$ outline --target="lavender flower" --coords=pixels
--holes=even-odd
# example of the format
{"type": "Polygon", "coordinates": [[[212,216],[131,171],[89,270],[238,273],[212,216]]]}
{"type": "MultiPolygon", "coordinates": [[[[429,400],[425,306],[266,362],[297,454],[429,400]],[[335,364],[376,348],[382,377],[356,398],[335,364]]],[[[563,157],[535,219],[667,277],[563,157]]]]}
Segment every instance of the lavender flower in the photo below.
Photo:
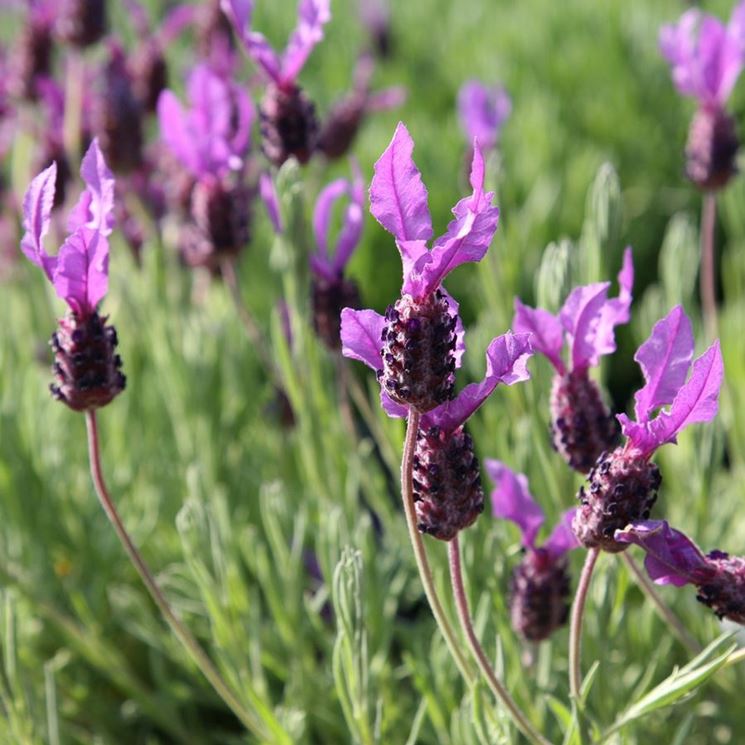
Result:
{"type": "Polygon", "coordinates": [[[301,0],[298,9],[298,23],[291,36],[284,54],[278,55],[262,34],[251,30],[251,19],[253,11],[253,0],[222,0],[222,8],[234,26],[249,55],[260,66],[271,82],[260,105],[263,145],[263,150],[267,158],[278,167],[292,155],[301,163],[306,163],[310,158],[316,144],[318,129],[314,105],[297,84],[296,80],[313,48],[323,37],[323,27],[330,19],[329,0],[301,0]]]}
{"type": "Polygon", "coordinates": [[[648,461],[657,449],[667,443],[675,443],[678,434],[690,424],[710,421],[717,413],[719,391],[723,377],[723,361],[717,340],[693,364],[691,376],[686,380],[693,356],[694,344],[691,323],[680,306],[676,306],[667,316],[656,324],[648,340],[640,346],[634,358],[640,365],[646,383],[635,395],[636,422],[623,414],[617,416],[627,443],[601,458],[588,476],[589,490],[581,487],[578,496],[581,506],[574,519],[573,528],[580,541],[588,548],[599,547],[610,552],[620,552],[627,547],[615,539],[615,532],[638,520],[646,520],[656,499],[661,480],[659,468],[648,461]],[[654,411],[669,405],[669,409],[652,416],[654,411]]]}
{"type": "Polygon", "coordinates": [[[625,529],[615,531],[615,540],[625,544],[635,543],[646,551],[645,567],[651,579],[657,584],[664,585],[670,584],[680,587],[690,583],[698,588],[697,599],[711,608],[720,619],[725,618],[740,624],[745,624],[745,558],[736,556],[717,550],[704,555],[698,547],[684,534],[672,528],[664,521],[640,521],[629,524],[625,529]]]}
{"type": "Polygon", "coordinates": [[[745,63],[745,2],[740,2],[734,9],[729,23],[726,27],[716,18],[694,9],[685,12],[677,24],[665,26],[661,29],[659,41],[661,52],[671,65],[674,83],[680,94],[696,98],[698,110],[691,124],[686,152],[687,159],[686,172],[690,180],[703,190],[714,190],[723,187],[735,171],[734,158],[739,145],[734,120],[724,111],[724,106],[745,63]]]}
{"type": "Polygon", "coordinates": [[[397,86],[373,93],[370,86],[374,65],[372,58],[366,54],[359,59],[355,73],[353,90],[332,107],[321,129],[318,140],[317,149],[330,159],[339,158],[348,152],[365,117],[370,113],[395,108],[402,105],[407,97],[404,87],[397,86]]]}
{"type": "Polygon", "coordinates": [[[31,0],[28,4],[27,16],[19,36],[11,51],[8,74],[9,78],[9,87],[15,96],[33,100],[38,96],[37,84],[40,78],[47,78],[51,73],[52,68],[53,38],[53,29],[56,16],[56,9],[49,0],[31,0]]]}
{"type": "Polygon", "coordinates": [[[178,197],[188,206],[190,218],[183,228],[181,249],[185,260],[190,266],[206,266],[215,270],[224,256],[236,254],[248,241],[248,209],[249,195],[239,176],[231,179],[231,172],[241,173],[250,143],[250,130],[255,113],[250,98],[242,89],[205,65],[198,65],[190,74],[187,83],[187,95],[190,106],[186,110],[170,90],[161,93],[157,109],[162,137],[167,147],[189,174],[189,182],[178,197]]]}
{"type": "Polygon", "coordinates": [[[497,145],[502,126],[511,113],[512,106],[510,98],[502,86],[487,86],[476,80],[470,80],[462,85],[458,93],[457,106],[461,126],[469,143],[476,138],[485,150],[490,150],[497,145]]]}
{"type": "Polygon", "coordinates": [[[544,641],[558,628],[566,623],[569,611],[570,578],[567,569],[566,553],[580,545],[571,529],[571,524],[576,508],[566,511],[547,540],[540,546],[536,546],[536,537],[545,519],[543,512],[530,493],[526,476],[514,472],[498,460],[485,460],[485,467],[496,488],[491,492],[492,510],[494,517],[511,520],[521,529],[525,556],[512,575],[510,598],[511,621],[514,629],[528,641],[544,641]]]}
{"type": "Polygon", "coordinates": [[[401,298],[382,316],[372,310],[342,310],[341,338],[343,355],[363,362],[375,370],[381,385],[381,403],[389,416],[406,417],[411,407],[422,413],[415,450],[413,487],[419,530],[447,541],[473,522],[483,509],[483,492],[472,440],[463,427],[467,419],[478,409],[500,382],[508,385],[528,379],[527,361],[532,353],[529,335],[507,333],[492,340],[487,350],[485,379],[469,385],[454,397],[454,370],[459,367],[465,347],[457,303],[440,285],[448,273],[461,264],[482,259],[497,227],[498,209],[490,205],[493,195],[483,193],[484,169],[480,148],[475,143],[471,182],[473,194],[457,203],[453,210],[456,217],[430,250],[425,246],[432,233],[426,190],[412,158],[413,142],[403,123],[398,125],[391,143],[376,164],[370,192],[372,214],[395,238],[403,260],[404,278],[401,298]]]}
{"type": "Polygon", "coordinates": [[[80,47],[90,46],[99,40],[106,32],[107,20],[106,0],[62,0],[58,13],[56,28],[58,35],[64,40],[73,45],[80,47]]]}
{"type": "Polygon", "coordinates": [[[330,183],[321,191],[316,202],[313,218],[313,228],[317,249],[309,258],[312,275],[311,294],[314,328],[321,339],[330,350],[341,349],[340,326],[342,308],[359,308],[359,292],[355,282],[344,278],[344,270],[359,242],[363,221],[364,181],[356,166],[353,181],[338,179],[330,183]],[[343,215],[342,226],[332,255],[329,246],[329,235],[332,212],[337,202],[346,197],[349,201],[343,215]]]}
{"type": "Polygon", "coordinates": [[[392,45],[390,10],[388,0],[359,0],[359,12],[362,23],[366,28],[373,42],[374,50],[379,57],[386,58],[391,55],[392,45]]]}
{"type": "Polygon", "coordinates": [[[624,253],[623,266],[618,276],[619,296],[608,300],[609,281],[575,288],[569,295],[557,317],[542,308],[532,309],[516,298],[513,328],[517,331],[533,333],[533,347],[550,361],[555,370],[551,394],[551,429],[554,447],[572,468],[584,474],[588,472],[600,455],[614,444],[617,438],[617,425],[603,402],[597,385],[589,376],[589,369],[599,364],[600,357],[615,351],[614,327],[629,320],[634,275],[631,251],[628,247],[624,253]],[[570,359],[567,365],[562,358],[565,337],[570,351],[570,359]]]}
{"type": "Polygon", "coordinates": [[[27,258],[42,269],[60,297],[68,304],[70,311],[59,323],[59,330],[52,335],[51,343],[55,354],[53,370],[57,382],[50,387],[54,396],[77,412],[106,405],[125,388],[125,376],[120,372],[121,360],[115,352],[117,341],[116,331],[98,314],[97,307],[108,290],[109,236],[113,228],[114,180],[95,138],[82,161],[81,172],[86,188],[68,218],[69,235],[55,256],[48,255],[42,245],[49,228],[56,178],[56,163],[34,178],[24,198],[23,208],[25,233],[21,242],[21,248],[27,258]]]}

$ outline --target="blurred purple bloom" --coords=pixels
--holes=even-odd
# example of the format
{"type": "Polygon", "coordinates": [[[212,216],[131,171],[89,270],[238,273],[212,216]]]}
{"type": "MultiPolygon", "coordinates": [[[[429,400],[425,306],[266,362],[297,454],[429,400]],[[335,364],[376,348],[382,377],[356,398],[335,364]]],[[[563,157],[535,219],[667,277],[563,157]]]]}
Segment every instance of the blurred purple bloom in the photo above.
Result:
{"type": "Polygon", "coordinates": [[[185,109],[173,93],[167,89],[160,95],[157,108],[162,138],[171,151],[195,178],[199,178],[207,174],[221,175],[230,170],[239,170],[243,164],[243,158],[250,144],[250,131],[254,116],[254,107],[248,94],[240,87],[215,72],[206,65],[200,64],[190,73],[187,83],[187,96],[190,108],[185,109]]]}
{"type": "Polygon", "coordinates": [[[108,289],[108,264],[109,252],[108,239],[114,223],[114,179],[105,162],[96,138],[83,158],[80,172],[86,186],[68,219],[69,235],[56,256],[48,255],[43,246],[43,240],[48,231],[55,188],[56,164],[53,164],[34,179],[26,192],[23,207],[25,233],[20,246],[27,258],[43,269],[58,294],[78,316],[85,317],[93,313],[108,289]]]}
{"type": "Polygon", "coordinates": [[[730,94],[745,63],[745,2],[740,2],[734,9],[729,23],[726,27],[716,18],[693,9],[684,13],[677,24],[662,27],[659,38],[660,51],[671,65],[674,82],[680,94],[696,98],[701,105],[711,108],[722,108],[730,94]]]}
{"type": "Polygon", "coordinates": [[[239,37],[245,46],[249,55],[264,71],[271,80],[281,88],[292,88],[314,46],[323,39],[323,27],[331,18],[329,0],[300,0],[298,8],[298,23],[289,40],[284,54],[278,55],[263,35],[250,29],[254,5],[253,0],[221,0],[221,7],[233,24],[239,37]]]}
{"type": "Polygon", "coordinates": [[[489,87],[476,80],[472,80],[463,84],[458,93],[457,105],[460,124],[470,144],[475,138],[486,151],[495,147],[499,139],[501,128],[511,112],[511,101],[504,88],[498,86],[489,87]]]}
{"type": "Polygon", "coordinates": [[[636,422],[624,414],[617,416],[628,439],[628,448],[639,452],[642,457],[648,458],[657,448],[666,443],[675,443],[678,434],[690,424],[711,421],[717,413],[719,392],[723,378],[723,362],[718,339],[693,363],[692,376],[686,381],[694,351],[694,344],[691,323],[680,306],[676,306],[667,316],[656,324],[648,340],[640,346],[634,358],[641,367],[645,384],[635,395],[636,422]],[[652,418],[654,410],[669,405],[669,409],[661,411],[652,418]]]}

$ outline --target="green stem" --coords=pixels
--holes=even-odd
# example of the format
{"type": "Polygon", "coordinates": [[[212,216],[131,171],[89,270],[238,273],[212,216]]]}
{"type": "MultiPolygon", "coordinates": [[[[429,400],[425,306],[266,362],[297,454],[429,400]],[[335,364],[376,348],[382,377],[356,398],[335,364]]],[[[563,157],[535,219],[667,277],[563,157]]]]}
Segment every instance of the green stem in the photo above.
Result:
{"type": "Polygon", "coordinates": [[[459,540],[457,534],[448,544],[448,553],[451,579],[455,602],[460,622],[469,644],[471,650],[481,671],[494,695],[508,711],[518,727],[529,740],[536,745],[550,745],[533,726],[498,678],[477,637],[471,619],[469,607],[464,585],[460,554],[459,540]]]}
{"type": "Polygon", "coordinates": [[[128,533],[108,492],[102,471],[96,414],[94,410],[85,411],[88,439],[88,445],[91,473],[95,488],[101,504],[128,556],[167,623],[189,653],[196,664],[221,698],[247,728],[260,737],[264,735],[263,728],[251,712],[245,709],[236,695],[223,678],[209,657],[189,631],[175,614],[159,587],[156,580],[128,533]]]}
{"type": "Polygon", "coordinates": [[[433,576],[421,535],[418,530],[413,494],[413,460],[420,417],[420,413],[410,408],[408,419],[401,468],[401,486],[403,505],[410,538],[420,576],[426,596],[436,622],[456,663],[463,678],[471,685],[475,682],[475,676],[461,648],[453,628],[445,613],[436,590],[433,576]]]}
{"type": "Polygon", "coordinates": [[[716,198],[714,192],[708,192],[703,195],[702,212],[700,232],[701,247],[700,268],[700,294],[705,328],[710,340],[716,336],[718,322],[717,318],[715,264],[715,243],[714,239],[716,215],[716,198]]]}
{"type": "Polygon", "coordinates": [[[583,616],[588,590],[595,565],[599,555],[599,548],[593,548],[588,551],[582,571],[572,609],[569,642],[569,670],[571,695],[579,705],[580,699],[581,677],[581,640],[583,616]]]}

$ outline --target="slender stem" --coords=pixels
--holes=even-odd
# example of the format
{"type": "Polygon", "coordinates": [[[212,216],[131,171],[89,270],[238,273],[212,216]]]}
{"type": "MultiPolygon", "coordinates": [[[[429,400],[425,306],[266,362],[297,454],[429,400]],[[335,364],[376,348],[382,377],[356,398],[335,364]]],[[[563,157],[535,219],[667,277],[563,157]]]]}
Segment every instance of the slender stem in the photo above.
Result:
{"type": "Polygon", "coordinates": [[[263,729],[249,711],[245,709],[233,691],[225,681],[209,657],[189,631],[175,614],[159,587],[155,578],[130,537],[110,497],[104,479],[101,462],[96,414],[94,410],[87,410],[86,417],[91,474],[99,500],[126,552],[158,608],[174,633],[188,651],[199,668],[224,702],[250,731],[261,735],[263,729]]]}
{"type": "Polygon", "coordinates": [[[717,333],[717,318],[715,266],[715,243],[714,239],[716,214],[716,198],[714,192],[706,192],[703,196],[700,235],[701,242],[700,273],[700,294],[705,327],[709,338],[714,338],[717,333]]]}
{"type": "Polygon", "coordinates": [[[453,628],[445,613],[436,590],[433,576],[421,535],[418,530],[413,495],[413,460],[420,417],[420,413],[410,408],[408,419],[401,469],[401,486],[403,505],[409,534],[423,587],[434,617],[450,651],[464,679],[471,685],[475,682],[475,676],[461,648],[453,628]]]}
{"type": "Polygon", "coordinates": [[[548,742],[533,726],[498,678],[477,637],[472,624],[468,602],[464,586],[461,563],[459,539],[457,535],[448,543],[448,552],[451,580],[456,607],[461,625],[469,643],[470,648],[477,661],[479,667],[495,697],[501,702],[511,715],[518,727],[531,742],[540,745],[548,745],[548,742]]]}
{"type": "Polygon", "coordinates": [[[643,572],[628,551],[623,551],[620,556],[645,594],[652,603],[660,616],[668,625],[681,643],[693,654],[697,654],[702,651],[702,647],[683,624],[679,618],[663,600],[653,584],[644,571],[643,572]]]}
{"type": "Polygon", "coordinates": [[[732,654],[726,661],[721,668],[723,669],[734,665],[745,660],[745,647],[732,654]]]}
{"type": "Polygon", "coordinates": [[[583,616],[587,594],[595,565],[599,555],[599,548],[593,548],[588,551],[582,571],[572,609],[569,643],[569,661],[570,691],[573,698],[579,702],[581,682],[581,640],[583,616]]]}

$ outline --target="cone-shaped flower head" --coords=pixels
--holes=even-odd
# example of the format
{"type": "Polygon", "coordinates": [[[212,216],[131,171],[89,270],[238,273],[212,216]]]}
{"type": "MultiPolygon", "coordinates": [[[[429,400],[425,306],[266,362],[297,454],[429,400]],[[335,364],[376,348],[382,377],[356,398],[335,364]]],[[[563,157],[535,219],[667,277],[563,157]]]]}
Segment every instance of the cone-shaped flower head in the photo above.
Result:
{"type": "Polygon", "coordinates": [[[526,476],[516,473],[497,460],[485,460],[485,467],[496,488],[491,493],[492,510],[494,517],[511,520],[521,529],[525,556],[512,575],[510,599],[511,621],[514,629],[529,641],[540,641],[549,637],[556,629],[565,624],[568,616],[570,584],[566,556],[567,552],[580,545],[570,526],[576,509],[566,511],[547,540],[540,546],[536,544],[536,537],[545,520],[543,512],[530,493],[526,476]]]}
{"type": "Polygon", "coordinates": [[[500,86],[487,86],[476,80],[470,80],[462,85],[459,91],[457,101],[458,114],[461,126],[469,143],[476,139],[485,150],[489,150],[496,146],[503,124],[510,115],[512,106],[511,101],[504,88],[500,86]]]}
{"type": "Polygon", "coordinates": [[[340,332],[341,312],[344,307],[359,308],[359,293],[355,282],[343,277],[344,270],[360,240],[363,221],[364,183],[359,169],[355,164],[353,180],[337,179],[326,186],[318,196],[313,215],[313,229],[317,250],[310,257],[310,265],[313,276],[311,290],[314,329],[329,349],[338,350],[341,346],[340,332]],[[342,218],[342,224],[333,251],[329,246],[333,209],[343,199],[348,199],[342,218]]]}
{"type": "Polygon", "coordinates": [[[260,107],[264,153],[271,162],[278,166],[292,155],[300,162],[305,164],[310,158],[316,144],[318,129],[314,105],[295,82],[312,50],[323,37],[323,27],[331,18],[328,0],[299,0],[297,26],[291,35],[286,50],[280,55],[274,50],[263,35],[250,29],[253,10],[253,0],[222,0],[222,8],[234,26],[249,55],[271,80],[260,107]]]}
{"type": "Polygon", "coordinates": [[[672,528],[664,521],[638,521],[615,532],[615,540],[625,544],[635,543],[646,551],[645,567],[650,577],[655,583],[663,585],[671,584],[680,587],[690,583],[698,588],[697,599],[712,609],[720,619],[725,618],[740,624],[745,624],[745,558],[735,556],[716,550],[704,555],[698,547],[684,534],[672,528]]]}
{"type": "Polygon", "coordinates": [[[48,254],[42,244],[49,229],[56,177],[56,164],[51,165],[33,180],[24,198],[23,208],[25,233],[20,248],[29,259],[43,270],[58,294],[69,305],[70,313],[60,321],[60,329],[51,337],[56,359],[53,368],[58,383],[52,386],[53,394],[76,411],[105,405],[124,388],[126,378],[120,373],[121,360],[115,353],[117,342],[116,331],[97,314],[97,306],[108,290],[109,236],[114,226],[114,179],[105,162],[96,138],[82,160],[81,172],[86,188],[68,218],[69,235],[55,256],[48,254]]]}
{"type": "Polygon", "coordinates": [[[58,35],[64,40],[76,46],[83,47],[91,45],[98,41],[106,32],[107,22],[107,0],[62,0],[59,10],[56,27],[58,35]]]}
{"type": "Polygon", "coordinates": [[[734,9],[727,27],[718,19],[694,9],[685,12],[677,24],[664,26],[660,33],[660,50],[671,65],[673,80],[678,91],[697,100],[699,108],[692,122],[686,151],[687,159],[686,171],[689,178],[699,187],[706,190],[721,188],[735,172],[734,158],[739,144],[734,121],[724,110],[724,106],[745,64],[745,2],[740,2],[734,9]]]}
{"type": "Polygon", "coordinates": [[[677,435],[690,424],[710,421],[717,413],[719,392],[723,377],[723,363],[718,340],[714,342],[693,364],[691,375],[686,381],[695,349],[691,323],[680,306],[676,306],[668,315],[656,324],[649,339],[640,346],[634,358],[640,365],[646,383],[635,395],[636,422],[624,414],[617,415],[627,443],[602,457],[588,476],[589,488],[581,487],[578,496],[581,506],[572,525],[576,534],[585,547],[598,546],[609,552],[623,551],[627,545],[615,541],[614,534],[629,523],[648,518],[661,482],[660,470],[649,460],[660,445],[676,442],[677,435]]]}
{"type": "Polygon", "coordinates": [[[513,328],[517,331],[533,333],[534,348],[548,359],[556,370],[551,391],[551,428],[554,446],[570,466],[581,473],[587,473],[601,454],[613,445],[617,438],[617,425],[603,402],[597,385],[589,376],[589,368],[599,365],[600,357],[616,350],[614,327],[629,321],[634,274],[631,251],[628,247],[624,253],[623,264],[618,276],[619,296],[608,299],[609,281],[574,288],[557,316],[541,308],[532,309],[516,298],[513,328]],[[569,361],[565,362],[563,356],[565,341],[569,352],[569,361]]]}
{"type": "Polygon", "coordinates": [[[375,336],[376,354],[382,355],[382,364],[374,364],[385,393],[393,400],[426,412],[451,398],[454,385],[454,373],[462,353],[456,306],[441,284],[449,272],[467,261],[478,261],[484,256],[497,227],[499,212],[491,203],[494,194],[484,192],[484,165],[479,147],[475,146],[471,179],[474,194],[459,201],[453,209],[456,219],[450,222],[444,235],[435,240],[431,251],[425,242],[432,237],[432,224],[427,202],[427,192],[412,158],[413,142],[404,125],[399,123],[392,141],[375,165],[375,172],[370,189],[371,211],[380,224],[394,236],[403,261],[403,285],[400,300],[388,308],[385,319],[376,314],[372,316],[360,315],[355,327],[350,326],[348,332],[351,343],[355,328],[365,328],[373,318],[373,325],[382,325],[375,336]]]}

